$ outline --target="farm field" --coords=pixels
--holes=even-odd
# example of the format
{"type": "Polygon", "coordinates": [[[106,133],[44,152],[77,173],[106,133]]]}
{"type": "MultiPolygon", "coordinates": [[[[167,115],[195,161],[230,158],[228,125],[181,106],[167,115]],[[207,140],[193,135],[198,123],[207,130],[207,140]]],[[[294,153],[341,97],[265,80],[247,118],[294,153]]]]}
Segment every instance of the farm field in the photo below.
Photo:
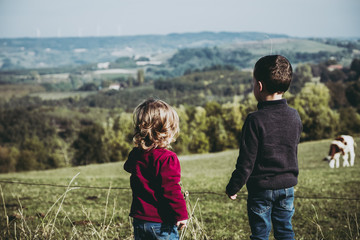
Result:
{"type": "Polygon", "coordinates": [[[79,98],[86,97],[92,94],[96,94],[98,92],[94,91],[74,91],[70,92],[45,92],[33,93],[29,95],[32,97],[38,97],[42,99],[43,100],[57,100],[67,98],[79,98]]]}
{"type": "Polygon", "coordinates": [[[0,100],[5,99],[3,100],[8,100],[14,97],[21,97],[34,93],[40,94],[44,94],[45,93],[45,89],[41,86],[36,85],[24,84],[13,85],[11,84],[2,84],[0,88],[0,100]]]}
{"type": "MultiPolygon", "coordinates": [[[[124,171],[122,162],[42,171],[26,172],[0,175],[1,196],[0,219],[0,239],[132,239],[132,228],[128,214],[131,202],[131,192],[129,188],[129,174],[124,171]]],[[[355,166],[351,168],[330,169],[323,159],[327,154],[331,139],[301,143],[299,147],[299,182],[296,187],[295,210],[293,221],[296,239],[360,239],[360,138],[356,138],[357,144],[355,166]]],[[[182,171],[182,189],[189,192],[187,199],[189,209],[194,215],[182,239],[212,239],[249,239],[250,232],[246,211],[246,189],[242,189],[237,200],[231,201],[224,193],[226,185],[235,166],[238,150],[231,150],[217,153],[180,156],[182,171]]]]}

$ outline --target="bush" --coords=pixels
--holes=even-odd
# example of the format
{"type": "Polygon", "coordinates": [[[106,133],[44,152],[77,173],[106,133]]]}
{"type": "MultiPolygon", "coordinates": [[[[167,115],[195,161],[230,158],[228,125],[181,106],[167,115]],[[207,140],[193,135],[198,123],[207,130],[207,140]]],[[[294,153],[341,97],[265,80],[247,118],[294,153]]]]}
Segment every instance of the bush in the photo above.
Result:
{"type": "Polygon", "coordinates": [[[19,153],[17,149],[13,147],[14,148],[1,147],[0,145],[0,173],[2,173],[15,172],[18,159],[17,160],[19,153]]]}
{"type": "Polygon", "coordinates": [[[93,124],[93,125],[85,127],[79,132],[78,137],[74,142],[72,146],[74,147],[75,151],[75,155],[73,161],[73,165],[87,165],[93,163],[100,163],[109,162],[107,152],[106,154],[104,143],[102,137],[104,134],[104,129],[97,124],[93,124]]]}

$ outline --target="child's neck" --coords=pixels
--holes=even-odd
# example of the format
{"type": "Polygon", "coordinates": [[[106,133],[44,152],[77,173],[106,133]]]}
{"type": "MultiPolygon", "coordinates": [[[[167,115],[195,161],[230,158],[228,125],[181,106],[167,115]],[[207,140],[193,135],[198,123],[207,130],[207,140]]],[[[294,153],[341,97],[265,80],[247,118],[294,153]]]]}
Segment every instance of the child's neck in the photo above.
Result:
{"type": "Polygon", "coordinates": [[[263,99],[263,101],[270,101],[281,100],[283,95],[283,93],[276,93],[269,95],[265,95],[263,99]]]}

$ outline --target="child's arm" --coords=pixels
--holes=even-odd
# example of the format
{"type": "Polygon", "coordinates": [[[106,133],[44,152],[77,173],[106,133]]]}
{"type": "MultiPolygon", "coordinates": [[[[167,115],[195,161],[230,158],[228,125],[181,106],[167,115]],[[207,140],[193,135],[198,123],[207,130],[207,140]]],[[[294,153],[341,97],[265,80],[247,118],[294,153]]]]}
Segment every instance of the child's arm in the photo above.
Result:
{"type": "Polygon", "coordinates": [[[258,140],[257,125],[256,121],[252,118],[248,116],[245,122],[242,130],[242,134],[240,144],[240,150],[235,169],[232,174],[231,178],[226,188],[226,192],[228,196],[232,199],[236,199],[236,194],[246,183],[253,170],[255,162],[257,157],[258,147],[258,140]]]}
{"type": "Polygon", "coordinates": [[[132,150],[129,154],[128,158],[124,164],[123,169],[124,167],[124,170],[130,173],[131,173],[135,166],[136,162],[136,160],[133,155],[134,155],[132,150]]]}
{"type": "Polygon", "coordinates": [[[189,218],[188,216],[185,199],[181,191],[181,187],[179,183],[181,178],[181,174],[180,163],[176,155],[174,154],[169,156],[163,161],[159,170],[162,191],[161,197],[164,204],[162,208],[167,210],[166,217],[172,218],[180,226],[184,225],[184,221],[189,218]]]}

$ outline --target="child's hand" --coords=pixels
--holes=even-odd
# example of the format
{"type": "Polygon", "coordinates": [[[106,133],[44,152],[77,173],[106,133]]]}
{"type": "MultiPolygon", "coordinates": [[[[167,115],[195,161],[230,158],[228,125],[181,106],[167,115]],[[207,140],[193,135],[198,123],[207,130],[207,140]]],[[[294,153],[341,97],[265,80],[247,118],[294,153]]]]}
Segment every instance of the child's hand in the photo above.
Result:
{"type": "Polygon", "coordinates": [[[186,225],[187,224],[187,220],[181,220],[183,221],[178,221],[176,224],[176,225],[178,229],[178,230],[182,230],[186,225]]]}
{"type": "Polygon", "coordinates": [[[231,200],[235,200],[237,198],[237,194],[231,195],[227,194],[228,196],[231,200]]]}
{"type": "Polygon", "coordinates": [[[232,200],[235,200],[237,198],[237,194],[233,195],[228,197],[232,200]]]}

